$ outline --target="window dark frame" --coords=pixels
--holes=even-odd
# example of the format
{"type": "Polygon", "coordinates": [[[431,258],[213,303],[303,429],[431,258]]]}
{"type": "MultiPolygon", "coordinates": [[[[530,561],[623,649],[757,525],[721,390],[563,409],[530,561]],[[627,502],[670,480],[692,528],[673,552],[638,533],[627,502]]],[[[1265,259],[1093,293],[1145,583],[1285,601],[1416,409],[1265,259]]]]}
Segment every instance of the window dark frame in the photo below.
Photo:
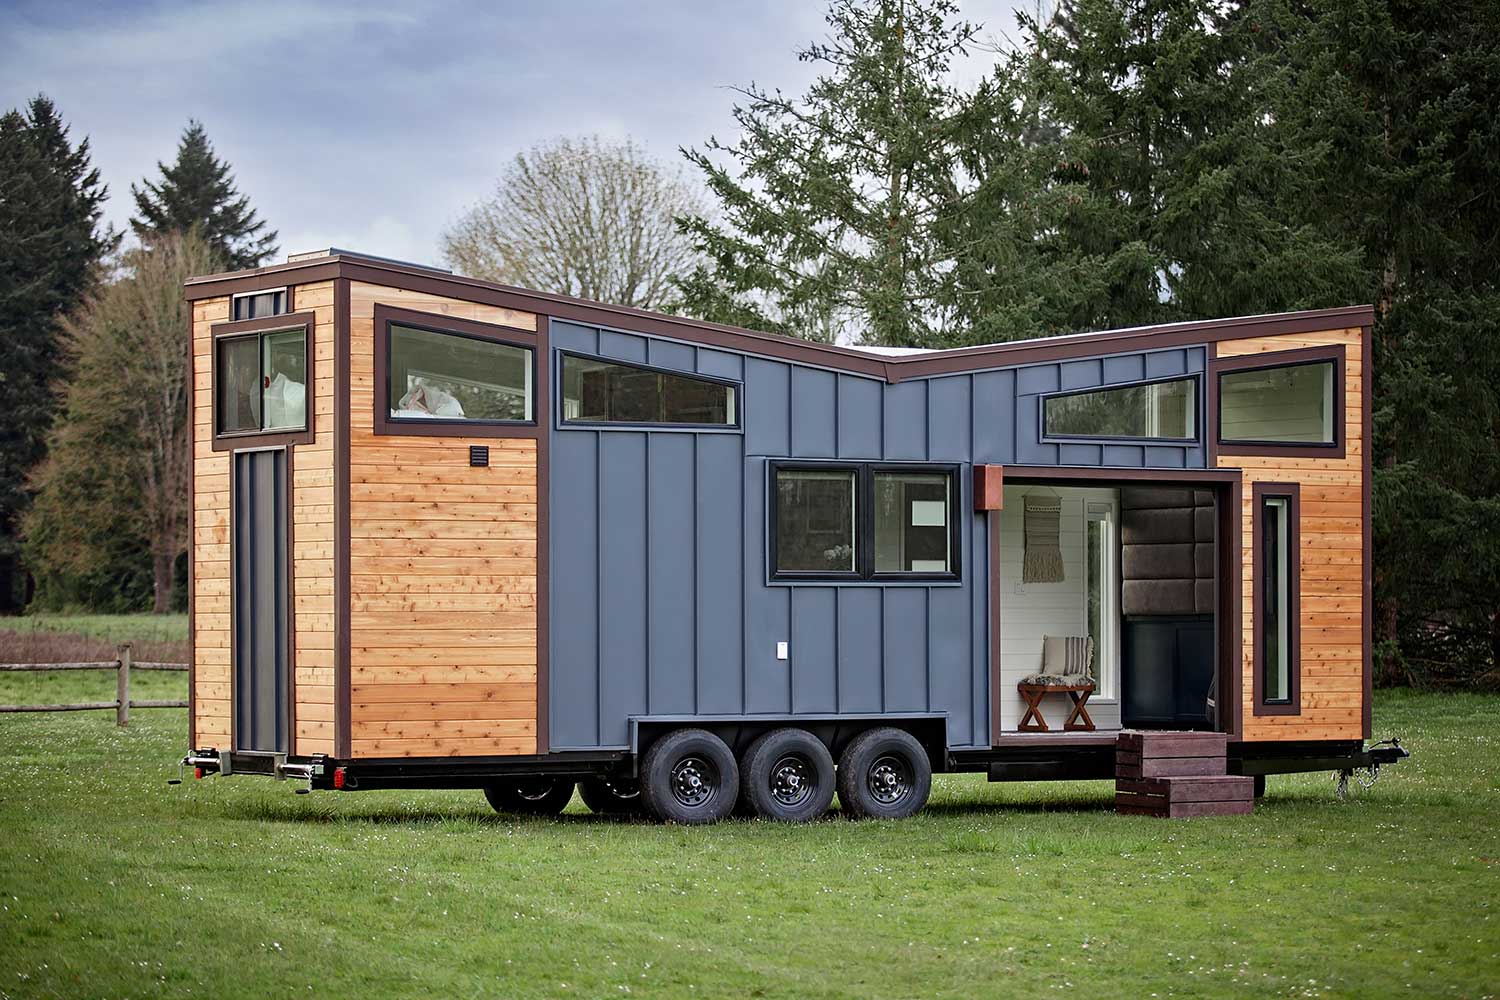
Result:
{"type": "Polygon", "coordinates": [[[1208,406],[1210,425],[1210,446],[1214,454],[1256,456],[1312,457],[1341,459],[1346,457],[1346,390],[1347,376],[1345,344],[1337,344],[1307,348],[1214,359],[1209,361],[1208,406]],[[1222,438],[1221,413],[1221,380],[1227,375],[1248,372],[1320,364],[1333,363],[1333,442],[1272,441],[1222,438]]]}
{"type": "Polygon", "coordinates": [[[288,285],[232,294],[230,300],[230,319],[234,321],[245,321],[266,319],[283,316],[292,312],[294,308],[293,295],[293,286],[288,285]],[[235,315],[237,304],[243,301],[252,301],[260,296],[277,293],[281,295],[281,308],[277,312],[264,316],[248,317],[243,320],[238,319],[235,315]]]}
{"type": "Polygon", "coordinates": [[[679,370],[667,367],[572,350],[558,350],[556,398],[556,419],[558,428],[582,428],[599,430],[644,428],[654,430],[733,433],[743,433],[745,389],[743,381],[679,370]],[[731,388],[735,391],[735,421],[731,423],[705,423],[638,421],[604,421],[567,418],[564,413],[566,365],[569,357],[581,360],[621,366],[647,372],[660,373],[731,388]]]}
{"type": "Polygon", "coordinates": [[[546,404],[546,394],[543,388],[539,338],[535,331],[409,310],[376,303],[374,307],[375,342],[374,346],[373,431],[375,435],[391,435],[473,437],[538,437],[538,414],[546,404]],[[531,381],[530,418],[523,420],[495,420],[392,417],[389,380],[393,326],[522,349],[531,352],[529,361],[531,381]]]}
{"type": "Polygon", "coordinates": [[[1300,483],[1253,483],[1252,550],[1253,712],[1256,716],[1301,715],[1300,688],[1300,483]],[[1264,563],[1264,529],[1267,498],[1285,499],[1287,503],[1287,537],[1283,540],[1287,547],[1288,639],[1288,696],[1286,700],[1268,701],[1265,696],[1265,648],[1261,618],[1266,594],[1266,567],[1264,563]]]}
{"type": "Polygon", "coordinates": [[[766,502],[768,581],[785,583],[801,581],[855,583],[954,583],[962,580],[962,479],[958,463],[801,461],[797,460],[773,460],[768,463],[766,502]],[[851,571],[782,571],[777,565],[779,529],[777,513],[777,481],[781,471],[845,472],[854,474],[855,506],[855,569],[851,571]],[[876,572],[874,568],[875,538],[875,475],[886,472],[945,475],[949,478],[948,519],[950,566],[948,571],[935,573],[894,571],[876,572]]]}
{"type": "MultiPolygon", "coordinates": [[[[310,311],[215,324],[211,328],[210,359],[209,363],[212,431],[211,450],[218,452],[250,448],[274,447],[314,442],[316,390],[316,315],[310,311]],[[221,341],[255,337],[258,343],[265,335],[293,331],[302,332],[305,353],[306,401],[303,426],[296,429],[221,431],[220,403],[221,341]]],[[[258,347],[258,357],[262,356],[262,349],[258,347]]]]}
{"type": "Polygon", "coordinates": [[[1200,373],[1190,372],[1181,374],[1115,383],[1042,394],[1038,402],[1038,425],[1042,442],[1096,442],[1183,445],[1193,445],[1201,442],[1203,435],[1203,413],[1204,401],[1203,380],[1200,373]],[[1088,434],[1073,434],[1048,431],[1046,405],[1048,400],[1145,386],[1192,380],[1194,409],[1193,435],[1189,437],[1088,434]]]}

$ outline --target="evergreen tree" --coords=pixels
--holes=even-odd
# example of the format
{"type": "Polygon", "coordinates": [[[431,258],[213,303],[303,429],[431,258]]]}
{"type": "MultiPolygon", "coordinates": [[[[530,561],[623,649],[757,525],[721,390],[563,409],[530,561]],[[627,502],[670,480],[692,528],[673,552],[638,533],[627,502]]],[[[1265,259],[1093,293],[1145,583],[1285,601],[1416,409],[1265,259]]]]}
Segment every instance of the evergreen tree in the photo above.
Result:
{"type": "Polygon", "coordinates": [[[1264,0],[1250,8],[1246,19],[1273,52],[1276,115],[1307,144],[1322,147],[1307,214],[1360,248],[1363,280],[1359,298],[1375,303],[1376,600],[1381,679],[1387,682],[1500,682],[1500,428],[1500,178],[1500,10],[1492,4],[1425,0],[1398,5],[1361,0],[1304,4],[1264,0]]]}
{"type": "Polygon", "coordinates": [[[63,376],[58,318],[78,305],[97,280],[100,261],[119,241],[99,226],[106,190],[91,164],[87,138],[73,146],[66,127],[51,100],[39,94],[23,112],[15,109],[0,117],[0,415],[0,604],[0,610],[13,609],[26,600],[24,577],[18,561],[17,520],[30,502],[25,477],[45,453],[45,440],[57,407],[52,385],[63,376]]]}
{"type": "Polygon", "coordinates": [[[1202,0],[1154,0],[1125,6],[1108,0],[1066,0],[1049,20],[1021,19],[1031,45],[1015,62],[1037,104],[1037,146],[1051,167],[1033,195],[1050,228],[1034,248],[1072,278],[1052,310],[1069,329],[1082,330],[1343,303],[1359,287],[1359,255],[1354,246],[1303,218],[1316,184],[1324,147],[1295,148],[1305,135],[1268,114],[1268,65],[1256,57],[1254,34],[1236,29],[1235,8],[1202,0]]]}
{"type": "Polygon", "coordinates": [[[255,268],[277,252],[276,231],[265,232],[266,223],[258,218],[247,197],[238,193],[228,163],[217,158],[201,124],[191,120],[181,139],[176,160],[170,167],[159,162],[160,181],[144,180],[141,186],[131,185],[137,212],[130,222],[141,243],[149,245],[163,235],[198,230],[224,264],[232,269],[255,268]]]}
{"type": "Polygon", "coordinates": [[[801,98],[753,85],[739,91],[746,102],[733,110],[741,137],[730,145],[711,138],[703,149],[684,150],[718,202],[718,222],[700,216],[683,220],[709,262],[680,283],[682,311],[701,317],[820,339],[849,338],[886,345],[929,345],[951,342],[958,322],[950,277],[954,263],[951,244],[939,235],[969,205],[975,184],[959,166],[965,136],[991,115],[994,95],[988,83],[966,93],[945,82],[950,63],[972,40],[975,28],[956,19],[957,7],[949,0],[833,0],[828,11],[829,41],[801,49],[798,56],[825,69],[801,98]]]}

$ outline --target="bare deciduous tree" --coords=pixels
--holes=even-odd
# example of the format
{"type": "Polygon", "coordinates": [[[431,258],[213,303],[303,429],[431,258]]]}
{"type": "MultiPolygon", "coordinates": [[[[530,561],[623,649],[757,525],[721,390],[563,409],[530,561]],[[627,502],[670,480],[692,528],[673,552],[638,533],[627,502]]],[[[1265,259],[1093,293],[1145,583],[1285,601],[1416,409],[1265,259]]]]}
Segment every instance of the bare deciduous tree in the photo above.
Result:
{"type": "Polygon", "coordinates": [[[104,568],[123,540],[150,550],[154,610],[161,613],[172,607],[175,560],[187,545],[188,480],[192,457],[185,337],[189,328],[190,305],[181,296],[185,278],[215,270],[216,260],[206,243],[194,234],[172,234],[154,243],[151,251],[136,250],[124,255],[124,276],[103,288],[65,324],[66,347],[76,372],[64,390],[63,417],[53,432],[49,457],[36,474],[37,502],[27,522],[28,546],[43,571],[84,574],[104,568]]]}
{"type": "Polygon", "coordinates": [[[449,264],[468,276],[639,308],[663,308],[673,296],[671,278],[690,272],[695,255],[691,240],[678,231],[673,218],[703,213],[702,195],[678,173],[653,160],[633,141],[609,142],[595,136],[582,138],[559,137],[519,154],[500,178],[493,193],[469,209],[443,236],[444,253],[449,264]]]}

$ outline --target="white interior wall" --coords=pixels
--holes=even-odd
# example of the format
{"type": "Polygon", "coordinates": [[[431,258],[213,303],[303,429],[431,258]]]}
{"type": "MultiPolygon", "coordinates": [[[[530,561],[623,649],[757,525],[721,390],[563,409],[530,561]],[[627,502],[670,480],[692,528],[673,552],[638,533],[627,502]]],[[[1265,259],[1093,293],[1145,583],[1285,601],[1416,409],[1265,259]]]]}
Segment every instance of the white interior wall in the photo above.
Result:
{"type": "MultiPolygon", "coordinates": [[[[1000,654],[1001,658],[1000,702],[1002,731],[1016,731],[1025,706],[1015,687],[1020,680],[1040,670],[1043,635],[1087,635],[1084,577],[1086,503],[1091,501],[1119,503],[1118,489],[1007,485],[1004,489],[1001,532],[1000,654]],[[1064,564],[1064,581],[1057,583],[1022,583],[1025,496],[1032,493],[1061,498],[1060,546],[1064,564]]],[[[1120,718],[1118,700],[1089,699],[1088,710],[1098,728],[1119,728],[1120,718]]],[[[1070,706],[1066,694],[1057,694],[1043,699],[1043,714],[1050,729],[1060,731],[1070,706]]],[[[1096,659],[1096,670],[1105,666],[1096,659]]]]}

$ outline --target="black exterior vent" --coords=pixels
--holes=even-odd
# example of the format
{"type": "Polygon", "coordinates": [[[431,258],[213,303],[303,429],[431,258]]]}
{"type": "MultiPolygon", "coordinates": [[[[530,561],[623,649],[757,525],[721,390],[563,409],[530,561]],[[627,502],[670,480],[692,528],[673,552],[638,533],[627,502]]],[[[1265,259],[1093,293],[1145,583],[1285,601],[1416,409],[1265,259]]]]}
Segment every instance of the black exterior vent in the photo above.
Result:
{"type": "Polygon", "coordinates": [[[473,445],[469,447],[469,464],[473,467],[488,467],[489,463],[489,446],[473,445]]]}

